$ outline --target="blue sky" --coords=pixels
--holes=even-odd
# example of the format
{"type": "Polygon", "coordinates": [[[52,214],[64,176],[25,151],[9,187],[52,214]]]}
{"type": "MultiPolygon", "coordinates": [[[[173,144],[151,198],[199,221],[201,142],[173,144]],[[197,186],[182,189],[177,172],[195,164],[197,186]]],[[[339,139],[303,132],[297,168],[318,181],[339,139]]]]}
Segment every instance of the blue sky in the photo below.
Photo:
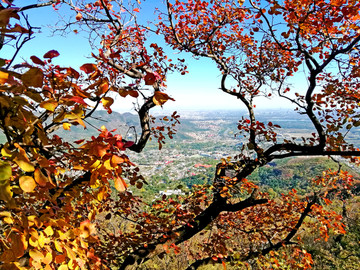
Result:
{"type": "MultiPolygon", "coordinates": [[[[221,75],[214,63],[207,59],[195,60],[190,55],[183,54],[172,56],[175,58],[179,57],[186,58],[188,66],[189,74],[182,76],[179,74],[171,74],[168,78],[168,86],[167,93],[177,101],[168,101],[163,108],[167,110],[202,110],[245,109],[241,105],[240,101],[230,96],[223,93],[219,90],[221,75]]],[[[26,43],[19,55],[16,62],[21,62],[22,58],[28,60],[31,55],[41,56],[48,51],[54,49],[60,52],[60,56],[54,62],[61,65],[77,68],[84,63],[93,62],[90,56],[91,50],[86,34],[80,32],[79,34],[69,33],[67,36],[53,35],[47,26],[53,27],[58,20],[58,15],[54,13],[52,7],[45,7],[26,11],[31,25],[35,27],[41,27],[40,31],[36,31],[34,39],[26,43]]],[[[283,101],[260,98],[255,104],[260,108],[287,108],[291,105],[283,101]]],[[[133,107],[132,100],[128,99],[118,98],[115,103],[114,111],[126,111],[133,107]]],[[[154,6],[161,5],[161,1],[146,0],[142,9],[146,11],[146,20],[150,20],[153,15],[154,6]]],[[[10,58],[12,53],[8,48],[3,48],[0,52],[0,58],[10,58]]],[[[17,6],[23,6],[37,1],[19,0],[15,0],[14,4],[17,6]]],[[[72,13],[67,10],[67,15],[72,13]]]]}

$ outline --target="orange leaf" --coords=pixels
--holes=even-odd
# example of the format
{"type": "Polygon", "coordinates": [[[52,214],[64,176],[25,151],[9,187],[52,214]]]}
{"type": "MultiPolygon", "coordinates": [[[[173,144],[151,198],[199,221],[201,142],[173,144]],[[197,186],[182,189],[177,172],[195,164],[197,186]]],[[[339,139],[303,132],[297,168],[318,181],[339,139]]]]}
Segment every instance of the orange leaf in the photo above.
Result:
{"type": "Polygon", "coordinates": [[[96,91],[96,95],[100,96],[101,95],[107,92],[109,88],[109,84],[107,80],[103,80],[99,86],[98,85],[98,90],[96,91]]]}
{"type": "Polygon", "coordinates": [[[80,21],[82,18],[83,17],[81,13],[79,12],[78,12],[75,18],[76,18],[77,21],[80,21]]]}
{"type": "Polygon", "coordinates": [[[64,130],[70,130],[71,124],[66,122],[67,123],[63,123],[63,126],[64,130]]]}
{"type": "Polygon", "coordinates": [[[33,192],[37,185],[35,181],[32,177],[28,176],[21,176],[19,179],[19,184],[21,189],[25,192],[33,192]]]}
{"type": "Polygon", "coordinates": [[[43,260],[44,259],[44,255],[39,251],[35,249],[31,249],[29,252],[30,257],[35,261],[39,262],[43,260]]]}
{"type": "Polygon", "coordinates": [[[121,163],[125,162],[125,159],[119,156],[115,155],[114,154],[111,158],[111,163],[112,167],[116,167],[116,165],[121,163]]]}
{"type": "Polygon", "coordinates": [[[9,74],[4,72],[0,71],[0,84],[5,84],[7,82],[9,74]]]}
{"type": "MultiPolygon", "coordinates": [[[[47,252],[45,256],[44,260],[42,260],[42,264],[43,263],[47,265],[49,265],[53,260],[53,256],[51,252],[47,252]]],[[[54,268],[49,268],[52,269],[54,268]]],[[[44,269],[46,269],[45,267],[44,269]]]]}
{"type": "Polygon", "coordinates": [[[58,106],[58,102],[53,99],[49,99],[49,100],[44,101],[40,103],[40,107],[46,109],[47,111],[54,112],[57,106],[58,106]]]}
{"type": "Polygon", "coordinates": [[[127,185],[122,177],[117,177],[114,179],[115,187],[119,192],[123,192],[127,189],[127,185]]]}
{"type": "Polygon", "coordinates": [[[48,181],[48,178],[43,174],[39,168],[36,168],[34,174],[34,178],[37,184],[42,187],[45,187],[48,181]]]}
{"type": "Polygon", "coordinates": [[[71,260],[76,260],[76,256],[74,252],[71,248],[66,245],[64,245],[65,250],[66,248],[67,257],[71,260]]]}
{"type": "Polygon", "coordinates": [[[174,99],[170,97],[165,93],[158,91],[157,90],[154,94],[153,99],[153,103],[154,101],[155,105],[159,105],[160,106],[167,102],[168,100],[172,100],[175,101],[174,99]]]}

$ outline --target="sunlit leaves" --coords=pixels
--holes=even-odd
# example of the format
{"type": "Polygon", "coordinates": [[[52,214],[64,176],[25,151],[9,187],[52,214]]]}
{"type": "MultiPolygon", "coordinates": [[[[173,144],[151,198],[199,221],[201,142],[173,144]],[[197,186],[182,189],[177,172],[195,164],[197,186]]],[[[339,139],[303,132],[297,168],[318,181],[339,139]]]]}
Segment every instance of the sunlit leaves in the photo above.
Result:
{"type": "Polygon", "coordinates": [[[8,79],[9,75],[9,74],[2,71],[0,71],[0,84],[5,84],[8,79]]]}
{"type": "Polygon", "coordinates": [[[170,97],[165,93],[158,91],[157,90],[154,94],[153,99],[153,101],[156,105],[161,106],[169,100],[175,101],[174,100],[174,99],[170,97]]]}
{"type": "Polygon", "coordinates": [[[27,176],[21,176],[19,179],[19,184],[21,189],[25,192],[33,192],[37,185],[33,177],[27,176]]]}
{"type": "Polygon", "coordinates": [[[35,169],[34,165],[26,158],[24,156],[18,155],[18,156],[14,158],[14,161],[23,171],[28,172],[33,172],[35,169]]]}
{"type": "Polygon", "coordinates": [[[41,169],[37,168],[36,168],[34,172],[34,179],[37,184],[42,187],[45,187],[46,186],[48,182],[48,178],[41,172],[41,169]]]}
{"type": "Polygon", "coordinates": [[[90,222],[89,220],[86,220],[80,223],[80,229],[79,227],[81,234],[79,235],[84,238],[88,238],[88,237],[96,232],[95,225],[90,222]]]}
{"type": "Polygon", "coordinates": [[[113,98],[109,97],[103,97],[102,99],[102,103],[104,107],[108,112],[109,113],[111,113],[111,109],[110,108],[111,106],[114,102],[113,98]]]}
{"type": "Polygon", "coordinates": [[[127,185],[124,180],[124,179],[120,177],[118,177],[114,178],[114,180],[115,188],[120,192],[124,192],[126,190],[127,186],[127,185]]]}
{"type": "Polygon", "coordinates": [[[57,106],[58,106],[58,102],[53,99],[51,99],[41,102],[39,106],[42,108],[43,108],[51,112],[54,112],[57,106]]]}
{"type": "Polygon", "coordinates": [[[66,123],[66,122],[62,124],[65,131],[66,130],[70,130],[71,124],[70,123],[66,123]]]}

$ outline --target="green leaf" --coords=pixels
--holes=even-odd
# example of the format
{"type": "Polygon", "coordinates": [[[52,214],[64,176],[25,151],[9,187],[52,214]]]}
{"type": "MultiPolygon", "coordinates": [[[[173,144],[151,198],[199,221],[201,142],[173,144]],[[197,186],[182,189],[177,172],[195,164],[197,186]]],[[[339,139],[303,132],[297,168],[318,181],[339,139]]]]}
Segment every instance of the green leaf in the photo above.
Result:
{"type": "Polygon", "coordinates": [[[0,181],[4,180],[8,180],[12,175],[12,170],[10,164],[9,164],[6,162],[4,162],[0,161],[0,181]]]}

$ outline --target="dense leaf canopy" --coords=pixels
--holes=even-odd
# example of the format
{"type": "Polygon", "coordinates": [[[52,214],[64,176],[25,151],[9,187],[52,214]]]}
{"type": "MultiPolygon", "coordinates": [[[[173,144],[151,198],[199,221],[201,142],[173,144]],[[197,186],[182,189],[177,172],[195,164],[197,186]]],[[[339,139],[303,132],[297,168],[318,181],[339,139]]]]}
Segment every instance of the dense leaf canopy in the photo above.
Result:
{"type": "Polygon", "coordinates": [[[268,269],[281,266],[282,261],[292,269],[307,269],[313,263],[311,255],[304,249],[300,227],[326,240],[330,233],[343,234],[346,230],[341,216],[330,207],[336,195],[345,200],[351,190],[354,177],[344,170],[328,170],[312,180],[313,191],[305,196],[299,196],[295,189],[274,199],[247,178],[256,170],[277,159],[300,156],[328,156],[355,166],[359,164],[360,152],[357,145],[347,142],[347,135],[360,125],[359,103],[360,69],[360,2],[356,0],[275,0],[255,1],[209,0],[168,1],[156,10],[157,20],[149,26],[139,23],[141,16],[150,11],[141,9],[143,1],[108,0],[78,1],[58,0],[44,1],[19,7],[16,1],[2,0],[0,7],[0,49],[12,46],[14,54],[0,59],[0,127],[5,139],[1,145],[0,176],[0,269],[140,269],[145,265],[150,268],[166,255],[179,262],[180,268],[195,269],[210,262],[239,267],[256,262],[260,268],[268,269]],[[179,116],[176,112],[157,121],[150,114],[151,109],[175,100],[166,93],[166,79],[169,73],[187,74],[186,60],[170,59],[171,51],[187,53],[200,60],[206,58],[215,62],[221,75],[219,94],[232,95],[247,112],[238,122],[238,136],[243,136],[245,142],[236,157],[218,161],[211,186],[194,186],[191,193],[173,198],[164,196],[149,204],[131,192],[131,188],[141,188],[148,183],[137,166],[129,157],[129,152],[141,153],[151,137],[158,142],[160,151],[167,137],[172,138],[179,123],[179,116]],[[54,64],[54,58],[61,57],[61,47],[52,50],[17,63],[23,44],[32,39],[34,30],[24,15],[29,9],[41,9],[47,6],[71,10],[63,16],[70,16],[62,28],[64,35],[75,25],[79,31],[88,31],[96,40],[89,40],[94,47],[91,63],[84,63],[79,70],[54,64]],[[68,141],[56,132],[60,129],[70,132],[73,126],[87,127],[95,112],[103,107],[111,115],[115,98],[131,97],[140,120],[136,140],[132,141],[103,126],[97,128],[97,136],[77,141],[68,141]],[[258,120],[255,107],[257,98],[266,96],[271,103],[283,99],[289,101],[299,113],[305,115],[312,123],[313,133],[303,137],[285,137],[279,125],[258,120]],[[165,41],[166,49],[154,42],[153,34],[165,41]],[[304,81],[301,85],[294,84],[295,79],[304,81]]]}

